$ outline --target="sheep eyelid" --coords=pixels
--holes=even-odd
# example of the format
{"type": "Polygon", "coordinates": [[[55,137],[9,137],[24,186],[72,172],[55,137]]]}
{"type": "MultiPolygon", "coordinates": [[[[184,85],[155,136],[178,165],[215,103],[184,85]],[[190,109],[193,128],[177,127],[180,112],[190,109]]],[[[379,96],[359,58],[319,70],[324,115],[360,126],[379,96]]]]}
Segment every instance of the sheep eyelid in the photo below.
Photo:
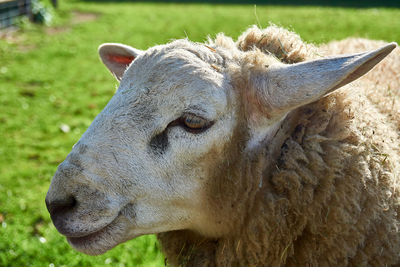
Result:
{"type": "Polygon", "coordinates": [[[214,121],[209,121],[200,116],[192,114],[193,113],[187,113],[185,114],[168,124],[167,129],[170,127],[173,127],[178,126],[182,128],[186,131],[193,134],[199,134],[204,132],[211,127],[214,123],[214,121]],[[189,116],[188,115],[197,117],[207,122],[204,127],[198,128],[194,128],[188,127],[185,123],[185,116],[189,116]]]}
{"type": "Polygon", "coordinates": [[[213,124],[213,122],[211,122],[207,124],[203,127],[199,128],[191,128],[185,125],[184,123],[181,125],[184,130],[193,134],[199,134],[204,132],[210,128],[213,124]]]}

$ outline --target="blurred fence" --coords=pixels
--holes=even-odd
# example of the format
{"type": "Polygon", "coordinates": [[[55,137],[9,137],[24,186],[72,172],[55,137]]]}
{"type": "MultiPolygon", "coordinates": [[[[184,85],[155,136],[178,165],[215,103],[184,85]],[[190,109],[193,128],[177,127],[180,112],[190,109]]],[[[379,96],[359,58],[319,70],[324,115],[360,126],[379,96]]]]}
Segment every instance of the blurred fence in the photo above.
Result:
{"type": "Polygon", "coordinates": [[[31,0],[0,0],[0,29],[8,27],[14,24],[15,24],[17,18],[23,15],[31,16],[31,0]]]}

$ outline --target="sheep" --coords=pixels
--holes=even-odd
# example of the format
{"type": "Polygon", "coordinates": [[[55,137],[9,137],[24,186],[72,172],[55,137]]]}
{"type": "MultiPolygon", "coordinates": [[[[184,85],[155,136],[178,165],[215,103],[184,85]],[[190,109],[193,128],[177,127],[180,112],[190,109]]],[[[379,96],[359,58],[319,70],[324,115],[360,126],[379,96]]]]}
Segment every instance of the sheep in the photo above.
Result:
{"type": "Polygon", "coordinates": [[[276,26],[260,29],[254,26],[242,34],[236,42],[222,34],[204,44],[190,42],[186,39],[178,40],[143,51],[121,44],[105,44],[99,47],[100,58],[120,83],[119,88],[105,108],[96,118],[57,170],[46,197],[46,204],[56,228],[76,250],[91,255],[101,254],[121,243],[144,234],[157,234],[168,264],[175,266],[388,266],[400,263],[400,113],[399,92],[400,54],[398,48],[388,57],[397,44],[359,39],[349,39],[317,47],[303,42],[297,34],[276,26]],[[357,53],[351,55],[331,56],[338,53],[357,53]],[[387,56],[376,69],[366,73],[387,56]]]}

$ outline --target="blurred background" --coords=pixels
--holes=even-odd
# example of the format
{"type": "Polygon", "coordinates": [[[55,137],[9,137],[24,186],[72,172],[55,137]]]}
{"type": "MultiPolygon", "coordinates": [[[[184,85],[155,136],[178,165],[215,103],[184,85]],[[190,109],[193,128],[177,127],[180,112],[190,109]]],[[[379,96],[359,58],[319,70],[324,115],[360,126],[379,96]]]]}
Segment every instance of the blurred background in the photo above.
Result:
{"type": "Polygon", "coordinates": [[[203,42],[208,36],[214,37],[218,32],[224,32],[235,39],[252,24],[265,28],[271,23],[288,28],[298,33],[305,41],[318,44],[341,39],[351,36],[400,42],[400,1],[240,1],[167,1],[65,0],[0,0],[0,266],[164,266],[164,261],[155,236],[144,236],[123,244],[101,256],[91,257],[74,251],[52,225],[44,203],[45,196],[54,172],[97,114],[101,111],[116,90],[118,84],[98,59],[97,47],[104,42],[119,42],[143,49],[179,38],[188,38],[193,41],[203,42]]]}

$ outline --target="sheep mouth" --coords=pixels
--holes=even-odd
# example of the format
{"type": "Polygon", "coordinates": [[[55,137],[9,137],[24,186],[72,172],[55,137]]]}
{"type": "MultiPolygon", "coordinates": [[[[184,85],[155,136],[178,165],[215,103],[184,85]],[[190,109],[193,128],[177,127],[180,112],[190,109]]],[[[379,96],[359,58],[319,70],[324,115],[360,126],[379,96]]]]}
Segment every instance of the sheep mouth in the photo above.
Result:
{"type": "Polygon", "coordinates": [[[93,255],[97,255],[102,254],[121,243],[127,241],[125,226],[123,222],[123,216],[119,215],[109,224],[102,228],[94,232],[81,236],[67,236],[67,240],[71,246],[77,250],[86,254],[93,255]]]}

